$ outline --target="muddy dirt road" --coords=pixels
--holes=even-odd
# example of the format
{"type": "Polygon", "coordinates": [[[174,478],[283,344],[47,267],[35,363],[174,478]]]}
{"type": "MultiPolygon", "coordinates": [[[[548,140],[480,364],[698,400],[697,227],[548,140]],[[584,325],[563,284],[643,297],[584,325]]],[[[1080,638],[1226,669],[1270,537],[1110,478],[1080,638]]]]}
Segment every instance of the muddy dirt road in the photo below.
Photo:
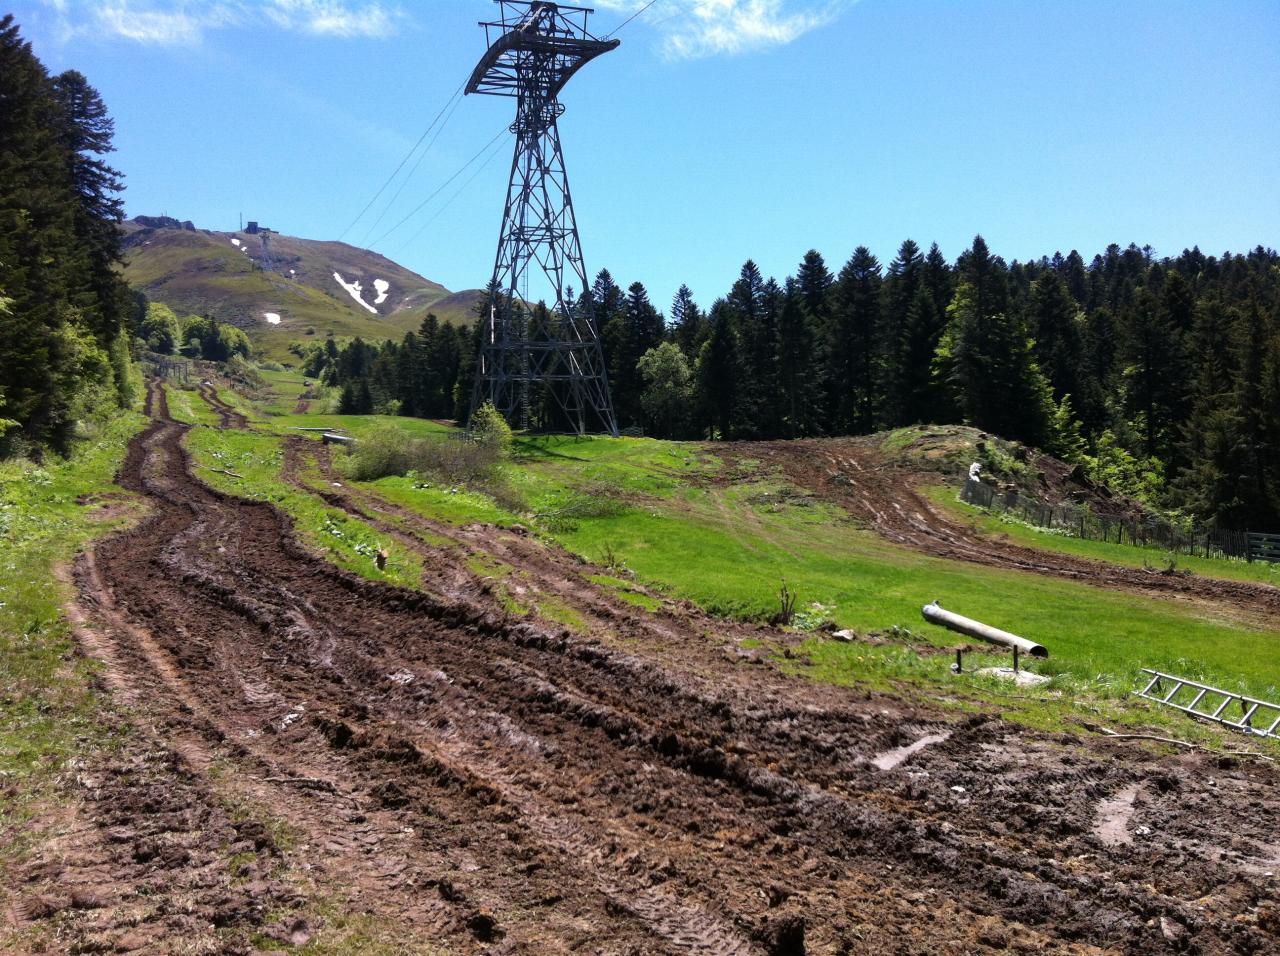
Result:
{"type": "MultiPolygon", "coordinates": [[[[422,593],[356,579],[306,551],[278,509],[215,492],[193,477],[178,425],[154,392],[154,424],[133,442],[119,482],[143,495],[153,510],[138,527],[101,543],[75,566],[81,643],[103,662],[106,687],[135,713],[136,732],[119,756],[80,774],[77,827],[21,877],[23,925],[53,927],[68,949],[248,953],[253,932],[297,940],[336,931],[324,914],[363,913],[407,951],[458,953],[722,954],[1056,952],[1275,952],[1280,913],[1275,906],[1280,773],[1270,766],[1195,755],[1159,758],[1122,743],[1031,734],[984,715],[958,719],[912,701],[811,685],[735,648],[735,627],[672,604],[650,614],[593,589],[580,565],[515,532],[439,528],[328,483],[335,503],[367,514],[430,556],[422,593]],[[526,568],[525,585],[576,607],[590,636],[502,613],[465,558],[481,550],[526,568]]],[[[290,471],[302,485],[312,449],[292,444],[290,471]]]]}
{"type": "Polygon", "coordinates": [[[198,392],[201,398],[219,415],[221,428],[247,429],[249,423],[247,417],[221,398],[214,386],[202,383],[198,388],[198,392]]]}
{"type": "Polygon", "coordinates": [[[1096,586],[1210,602],[1244,614],[1261,623],[1273,623],[1280,612],[1280,589],[1273,586],[1131,568],[1028,547],[977,532],[948,515],[916,490],[922,481],[937,481],[937,473],[921,473],[895,463],[869,443],[855,439],[824,439],[786,442],[737,443],[728,451],[746,468],[775,470],[798,486],[835,503],[888,540],[937,557],[1027,571],[1078,580],[1096,586]]]}

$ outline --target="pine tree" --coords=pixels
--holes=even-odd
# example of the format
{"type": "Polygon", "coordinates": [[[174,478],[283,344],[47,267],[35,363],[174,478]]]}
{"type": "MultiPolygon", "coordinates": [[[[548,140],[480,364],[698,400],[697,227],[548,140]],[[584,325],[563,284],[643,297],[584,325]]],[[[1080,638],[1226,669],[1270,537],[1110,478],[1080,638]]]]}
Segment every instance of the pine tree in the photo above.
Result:
{"type": "Polygon", "coordinates": [[[820,433],[822,418],[822,387],[821,368],[817,363],[816,340],[799,285],[795,279],[787,278],[779,319],[778,342],[779,401],[781,407],[779,419],[782,436],[788,438],[803,437],[820,433]]]}
{"type": "Polygon", "coordinates": [[[807,363],[817,387],[816,417],[813,426],[815,432],[824,432],[830,430],[834,413],[830,404],[838,389],[830,379],[831,363],[828,348],[832,337],[831,327],[834,298],[835,277],[828,268],[822,255],[811,248],[804,256],[798,268],[796,278],[796,290],[803,320],[807,330],[804,334],[814,341],[814,349],[807,363]]]}
{"type": "Polygon", "coordinates": [[[79,283],[87,323],[103,347],[109,346],[123,331],[129,306],[127,287],[117,269],[122,260],[119,224],[123,217],[122,175],[99,158],[113,151],[114,125],[99,94],[78,71],[66,71],[52,81],[53,95],[59,106],[56,129],[68,166],[67,174],[76,195],[75,232],[77,248],[84,257],[79,283]]]}
{"type": "Polygon", "coordinates": [[[694,359],[707,335],[706,320],[694,299],[687,285],[682,284],[673,299],[671,311],[670,329],[673,340],[680,348],[687,358],[694,359]]]}
{"type": "Polygon", "coordinates": [[[1280,513],[1280,446],[1275,444],[1274,395],[1270,394],[1273,383],[1268,381],[1275,358],[1277,332],[1273,316],[1266,311],[1255,289],[1243,307],[1234,342],[1237,372],[1233,394],[1233,405],[1240,424],[1242,499],[1238,523],[1246,527],[1268,526],[1280,513]]]}
{"type": "Polygon", "coordinates": [[[709,313],[710,334],[700,351],[696,371],[700,406],[709,438],[727,440],[735,437],[736,418],[740,369],[737,338],[732,311],[724,300],[716,300],[709,313]]]}
{"type": "Polygon", "coordinates": [[[723,305],[723,311],[733,324],[740,375],[736,390],[737,406],[734,415],[739,436],[764,437],[770,433],[770,407],[777,393],[777,341],[776,312],[769,287],[756,264],[749,259],[743,266],[723,305]]]}
{"type": "Polygon", "coordinates": [[[1080,392],[1079,368],[1081,356],[1082,332],[1077,316],[1077,307],[1062,276],[1057,271],[1046,271],[1031,286],[1029,326],[1034,331],[1037,361],[1047,376],[1059,401],[1066,395],[1074,395],[1080,392]]]}
{"type": "Polygon", "coordinates": [[[1003,261],[991,256],[979,235],[972,248],[960,257],[958,270],[962,276],[948,311],[950,321],[935,357],[935,374],[950,391],[963,419],[980,428],[1042,447],[1050,436],[1054,409],[1050,386],[1035,361],[1030,337],[1022,321],[1002,311],[1007,300],[1003,261]]]}
{"type": "Polygon", "coordinates": [[[1243,424],[1235,406],[1233,382],[1236,376],[1235,355],[1231,339],[1239,318],[1215,296],[1199,303],[1193,322],[1191,348],[1199,359],[1191,385],[1191,414],[1181,426],[1181,454],[1187,464],[1173,484],[1174,495],[1181,504],[1200,516],[1233,524],[1241,505],[1239,477],[1243,471],[1243,424]]]}
{"type": "Polygon", "coordinates": [[[865,246],[859,246],[842,269],[836,282],[832,318],[827,345],[829,396],[833,430],[837,433],[868,433],[873,429],[878,397],[878,380],[877,358],[880,351],[877,335],[881,328],[880,312],[881,268],[878,261],[865,246]]]}
{"type": "Polygon", "coordinates": [[[68,176],[66,154],[49,119],[59,113],[49,76],[20,35],[12,14],[0,18],[0,103],[4,106],[0,128],[0,286],[11,300],[9,316],[0,325],[0,373],[6,396],[0,417],[18,421],[31,442],[49,441],[62,448],[70,438],[72,394],[60,393],[55,386],[67,379],[55,376],[55,362],[67,356],[59,344],[68,318],[76,319],[69,300],[71,272],[78,258],[73,245],[75,202],[68,176]]]}
{"type": "Polygon", "coordinates": [[[1176,435],[1174,431],[1175,414],[1182,406],[1187,392],[1185,374],[1182,361],[1180,336],[1158,299],[1149,291],[1143,289],[1137,293],[1132,306],[1121,316],[1120,353],[1125,363],[1124,382],[1126,408],[1142,432],[1142,455],[1168,461],[1176,435]]]}
{"type": "MultiPolygon", "coordinates": [[[[897,256],[889,266],[883,285],[882,325],[882,412],[884,424],[893,427],[909,423],[912,392],[918,382],[910,363],[914,359],[915,344],[913,340],[920,317],[918,312],[919,298],[924,286],[924,258],[917,244],[908,238],[900,245],[897,256]]],[[[931,357],[933,347],[926,352],[931,357]]]]}

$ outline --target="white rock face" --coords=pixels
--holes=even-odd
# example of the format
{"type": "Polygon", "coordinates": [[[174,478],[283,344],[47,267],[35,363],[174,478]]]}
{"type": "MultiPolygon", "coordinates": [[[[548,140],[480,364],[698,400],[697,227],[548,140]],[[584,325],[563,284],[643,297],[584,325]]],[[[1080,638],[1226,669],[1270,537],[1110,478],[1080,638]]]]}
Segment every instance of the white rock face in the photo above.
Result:
{"type": "Polygon", "coordinates": [[[281,317],[279,314],[271,312],[264,313],[264,318],[270,325],[279,325],[281,322],[281,317]]]}
{"type": "Polygon", "coordinates": [[[335,281],[350,294],[353,299],[362,307],[371,313],[376,315],[379,314],[376,308],[363,299],[363,290],[359,280],[348,284],[336,270],[333,274],[335,281]]]}
{"type": "Polygon", "coordinates": [[[374,285],[377,296],[374,301],[374,305],[381,305],[386,299],[388,295],[390,284],[387,280],[381,279],[375,279],[374,285]]]}

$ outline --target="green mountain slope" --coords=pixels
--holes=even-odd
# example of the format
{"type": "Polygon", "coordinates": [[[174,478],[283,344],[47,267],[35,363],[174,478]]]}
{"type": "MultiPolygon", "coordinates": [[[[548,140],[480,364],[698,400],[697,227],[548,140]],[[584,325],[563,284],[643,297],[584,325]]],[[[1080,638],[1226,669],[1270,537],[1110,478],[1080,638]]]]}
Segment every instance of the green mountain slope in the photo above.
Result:
{"type": "Polygon", "coordinates": [[[475,290],[454,293],[376,253],[338,242],[310,240],[279,234],[209,231],[167,218],[140,217],[125,224],[126,280],[153,300],[166,303],[180,313],[209,314],[244,329],[267,355],[282,356],[290,343],[318,336],[361,336],[370,341],[398,337],[419,326],[428,311],[453,324],[470,324],[481,291],[475,290]]]}

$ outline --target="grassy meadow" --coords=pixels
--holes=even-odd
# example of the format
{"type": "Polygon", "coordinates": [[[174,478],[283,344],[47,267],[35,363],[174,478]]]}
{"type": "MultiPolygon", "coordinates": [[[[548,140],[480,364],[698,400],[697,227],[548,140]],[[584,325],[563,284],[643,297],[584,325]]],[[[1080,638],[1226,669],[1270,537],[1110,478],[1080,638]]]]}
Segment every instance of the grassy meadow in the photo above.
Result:
{"type": "Polygon", "coordinates": [[[71,627],[62,606],[73,595],[67,569],[84,543],[123,525],[138,510],[136,498],[111,483],[123,459],[128,439],[143,427],[144,419],[138,413],[127,413],[112,420],[98,435],[81,443],[73,460],[51,459],[41,466],[27,461],[0,461],[0,871],[27,848],[18,825],[50,795],[60,774],[89,747],[109,745],[115,726],[102,720],[99,697],[90,688],[95,664],[75,653],[71,627]]]}
{"type": "MultiPolygon", "coordinates": [[[[549,540],[610,569],[608,585],[624,595],[629,581],[727,616],[765,621],[778,612],[783,585],[798,597],[796,623],[804,642],[782,665],[827,682],[883,687],[914,685],[941,697],[1001,701],[1010,717],[1053,727],[1081,714],[1068,700],[1083,696],[1112,722],[1163,725],[1195,735],[1196,724],[1126,701],[1146,666],[1168,670],[1267,698],[1280,698],[1280,628],[1262,628],[1224,607],[1129,594],[1023,572],[998,570],[933,558],[896,546],[857,526],[840,510],[766,475],[727,475],[712,445],[640,439],[558,436],[516,437],[510,460],[500,467],[507,493],[500,502],[478,491],[414,475],[357,483],[386,498],[442,522],[524,523],[549,540]],[[950,655],[917,653],[913,646],[956,647],[957,637],[922,621],[920,607],[936,598],[945,606],[1044,643],[1053,656],[1032,666],[1054,679],[1039,699],[969,677],[961,686],[949,672],[950,655]],[[823,635],[822,622],[879,636],[883,644],[835,642],[823,635]]],[[[979,530],[1136,567],[1153,561],[1151,551],[1047,535],[1008,525],[954,501],[954,491],[939,487],[933,499],[976,522],[979,530]]],[[[417,419],[356,416],[275,414],[261,431],[281,435],[297,427],[341,427],[358,439],[392,426],[406,437],[445,440],[449,428],[417,419]]],[[[243,455],[256,456],[251,484],[267,483],[274,462],[270,438],[198,432],[189,439],[198,460],[243,462],[243,455]]],[[[1275,571],[1214,561],[1180,561],[1178,566],[1227,578],[1274,579],[1275,571]]],[[[320,526],[305,514],[316,506],[277,488],[268,495],[291,511],[313,540],[320,526]]],[[[977,654],[974,662],[1007,663],[1001,654],[977,654]]],[[[273,387],[292,389],[288,373],[276,373],[273,387]]],[[[359,568],[362,554],[334,557],[359,568]]],[[[230,491],[235,482],[214,474],[211,478],[230,491]]]]}

